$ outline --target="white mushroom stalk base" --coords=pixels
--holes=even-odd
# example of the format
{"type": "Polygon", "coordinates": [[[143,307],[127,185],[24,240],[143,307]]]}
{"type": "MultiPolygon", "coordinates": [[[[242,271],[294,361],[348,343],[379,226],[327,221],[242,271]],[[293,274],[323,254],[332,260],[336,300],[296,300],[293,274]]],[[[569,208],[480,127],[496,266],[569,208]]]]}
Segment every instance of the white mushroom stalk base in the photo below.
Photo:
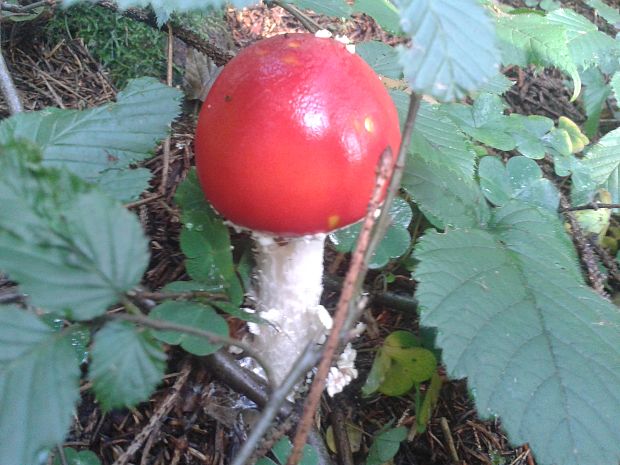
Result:
{"type": "MultiPolygon", "coordinates": [[[[260,325],[249,323],[250,332],[254,334],[254,346],[270,366],[275,383],[280,384],[296,360],[310,342],[322,344],[332,324],[332,318],[320,302],[322,291],[323,257],[325,234],[299,237],[279,241],[268,235],[254,233],[257,249],[256,254],[257,268],[255,297],[257,314],[271,324],[260,325]]],[[[327,389],[330,395],[340,392],[351,380],[357,377],[357,371],[354,367],[355,351],[348,345],[340,359],[330,372],[327,389]]]]}

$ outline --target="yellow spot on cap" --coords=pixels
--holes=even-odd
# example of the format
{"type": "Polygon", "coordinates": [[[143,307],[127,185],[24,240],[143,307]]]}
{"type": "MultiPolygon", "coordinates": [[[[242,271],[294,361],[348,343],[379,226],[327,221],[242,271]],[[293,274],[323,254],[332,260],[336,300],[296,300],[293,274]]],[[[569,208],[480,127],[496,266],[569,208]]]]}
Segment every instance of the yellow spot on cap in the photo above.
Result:
{"type": "Polygon", "coordinates": [[[288,43],[288,47],[293,48],[299,48],[301,44],[297,41],[292,41],[288,43]]]}
{"type": "Polygon", "coordinates": [[[286,55],[283,59],[284,63],[289,64],[299,64],[299,62],[298,58],[292,55],[286,55]]]}
{"type": "Polygon", "coordinates": [[[263,56],[267,54],[268,52],[264,48],[260,48],[260,47],[255,49],[255,53],[260,56],[263,56]]]}
{"type": "Polygon", "coordinates": [[[328,223],[328,229],[334,229],[339,226],[340,220],[340,216],[338,215],[332,215],[328,217],[327,225],[328,223]]]}
{"type": "Polygon", "coordinates": [[[370,116],[367,116],[364,120],[364,125],[365,129],[369,132],[373,132],[374,130],[374,122],[370,116]]]}

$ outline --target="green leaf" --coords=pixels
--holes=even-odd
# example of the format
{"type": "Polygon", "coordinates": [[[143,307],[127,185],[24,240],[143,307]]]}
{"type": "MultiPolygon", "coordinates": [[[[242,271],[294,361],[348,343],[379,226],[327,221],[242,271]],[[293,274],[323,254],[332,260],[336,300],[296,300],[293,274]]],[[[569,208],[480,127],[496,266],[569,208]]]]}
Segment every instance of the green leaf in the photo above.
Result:
{"type": "Polygon", "coordinates": [[[41,147],[45,166],[66,168],[86,180],[95,181],[98,174],[108,169],[126,167],[129,163],[142,160],[150,156],[155,144],[168,134],[170,123],[178,116],[181,94],[179,90],[164,85],[152,78],[140,78],[130,82],[124,90],[118,94],[116,103],[111,103],[87,110],[65,110],[50,108],[43,111],[20,113],[0,123],[0,143],[6,143],[13,139],[23,138],[32,141],[41,147]]]}
{"type": "Polygon", "coordinates": [[[592,138],[597,132],[599,124],[601,112],[607,99],[611,94],[611,89],[605,80],[604,76],[598,68],[589,68],[582,76],[585,87],[582,95],[584,108],[588,117],[584,125],[584,131],[588,137],[592,138]]]}
{"type": "Polygon", "coordinates": [[[363,13],[372,17],[385,31],[397,34],[401,33],[400,28],[400,18],[398,10],[391,0],[356,0],[353,9],[353,13],[363,13]]]}
{"type": "Polygon", "coordinates": [[[585,156],[581,163],[582,168],[585,169],[598,188],[603,188],[610,192],[614,203],[616,203],[620,201],[620,127],[604,135],[595,146],[586,152],[585,156]]]}
{"type": "Polygon", "coordinates": [[[508,151],[516,148],[516,142],[514,138],[506,129],[507,118],[503,113],[506,108],[505,104],[498,95],[492,94],[482,94],[475,100],[473,105],[457,104],[450,104],[442,106],[447,115],[458,125],[458,127],[473,138],[485,144],[503,151],[508,151]]]}
{"type": "MultiPolygon", "coordinates": [[[[66,462],[66,465],[100,465],[101,463],[99,459],[95,453],[89,450],[78,451],[74,449],[66,446],[63,450],[66,462]]],[[[53,465],[65,465],[60,458],[59,454],[55,454],[53,462],[53,465]]]]}
{"type": "Polygon", "coordinates": [[[569,9],[562,8],[552,11],[547,15],[547,19],[553,24],[561,25],[565,28],[568,41],[568,46],[574,63],[578,66],[583,68],[587,68],[598,63],[604,55],[613,52],[616,48],[616,43],[613,38],[602,32],[600,32],[596,26],[586,18],[569,9]]]}
{"type": "Polygon", "coordinates": [[[477,0],[444,0],[440,2],[432,0],[402,0],[400,4],[402,29],[412,38],[413,45],[403,50],[401,58],[405,76],[414,91],[421,94],[429,94],[441,101],[448,101],[461,98],[468,93],[476,90],[496,75],[499,68],[500,56],[495,44],[495,33],[492,22],[477,0]]]}
{"type": "Polygon", "coordinates": [[[150,331],[137,328],[132,324],[125,322],[109,322],[95,336],[92,351],[92,362],[90,366],[89,374],[97,399],[105,411],[120,407],[130,407],[147,399],[161,380],[164,374],[166,357],[161,344],[153,339],[150,331]]]}
{"type": "Polygon", "coordinates": [[[136,169],[111,169],[104,172],[97,178],[96,183],[97,187],[111,197],[121,202],[131,202],[137,200],[144,191],[148,189],[152,174],[147,168],[138,168],[136,169]]]}
{"type": "Polygon", "coordinates": [[[80,371],[69,337],[65,334],[58,334],[32,314],[14,307],[0,306],[0,412],[0,462],[4,465],[19,465],[40,463],[46,456],[49,449],[64,441],[70,427],[75,406],[79,399],[79,385],[80,371]]]}
{"type": "Polygon", "coordinates": [[[585,3],[595,10],[602,17],[610,24],[614,26],[616,29],[620,29],[620,13],[617,9],[612,7],[608,5],[602,0],[585,0],[585,3]]]}
{"type": "Polygon", "coordinates": [[[407,436],[407,428],[402,426],[396,428],[384,429],[377,434],[374,439],[366,460],[366,465],[381,465],[390,460],[395,456],[398,451],[401,442],[404,441],[407,436]]]}
{"type": "MultiPolygon", "coordinates": [[[[169,322],[211,332],[223,336],[228,336],[229,330],[227,322],[209,306],[193,302],[177,301],[167,301],[154,308],[150,313],[150,318],[169,322]]],[[[153,334],[158,339],[172,345],[179,345],[185,350],[195,355],[203,356],[216,352],[223,345],[211,343],[208,339],[173,331],[158,331],[153,334]]]]}
{"type": "Polygon", "coordinates": [[[316,13],[323,14],[329,16],[341,18],[345,18],[351,15],[352,11],[350,6],[343,0],[290,0],[287,2],[293,4],[300,8],[314,11],[316,13]]]}
{"type": "Polygon", "coordinates": [[[186,266],[188,273],[192,279],[212,285],[219,284],[223,285],[235,305],[240,305],[243,298],[243,290],[235,271],[231,249],[230,236],[227,228],[205,199],[199,184],[195,170],[192,170],[185,181],[178,188],[175,200],[182,210],[181,218],[184,224],[180,238],[181,249],[186,257],[186,266]]]}
{"type": "MultiPolygon", "coordinates": [[[[409,249],[411,238],[407,228],[408,228],[413,216],[410,205],[402,199],[398,198],[394,200],[390,210],[390,215],[391,219],[390,224],[383,239],[379,244],[370,261],[369,268],[374,269],[381,268],[387,265],[390,261],[403,255],[409,249]]],[[[361,230],[361,224],[357,223],[346,228],[340,230],[329,235],[330,240],[336,250],[343,253],[351,252],[354,248],[361,230]]]]}
{"type": "Polygon", "coordinates": [[[251,313],[239,307],[228,302],[220,301],[215,301],[211,304],[218,309],[234,317],[244,321],[251,322],[258,324],[269,324],[269,322],[261,317],[256,313],[251,313]]]}
{"type": "Polygon", "coordinates": [[[620,398],[614,386],[620,385],[620,315],[615,307],[585,286],[572,244],[556,214],[515,202],[497,210],[487,230],[474,229],[450,231],[444,234],[430,233],[423,237],[414,255],[420,262],[414,276],[419,282],[417,294],[421,307],[421,324],[438,328],[437,343],[443,350],[443,360],[451,376],[457,378],[467,377],[479,412],[484,416],[499,415],[512,443],[529,443],[539,464],[576,465],[588,463],[616,465],[620,457],[620,430],[616,427],[620,409],[620,398]]]}
{"type": "Polygon", "coordinates": [[[376,41],[366,41],[355,45],[356,53],[362,57],[373,69],[376,73],[394,79],[402,79],[402,67],[398,60],[398,53],[396,49],[382,42],[376,41]]]}
{"type": "Polygon", "coordinates": [[[53,169],[46,169],[28,161],[27,145],[16,144],[0,148],[0,267],[19,283],[33,305],[76,319],[90,319],[103,313],[108,306],[118,301],[121,294],[136,286],[140,281],[148,263],[147,243],[137,218],[110,198],[96,191],[92,191],[81,181],[72,175],[53,169]]]}
{"type": "Polygon", "coordinates": [[[567,31],[563,25],[552,23],[548,18],[536,14],[501,15],[496,19],[497,29],[497,35],[500,41],[500,47],[502,51],[502,64],[507,65],[517,65],[523,67],[532,64],[546,66],[555,66],[569,74],[574,82],[574,99],[579,94],[581,86],[581,80],[569,49],[567,31]]]}
{"type": "Polygon", "coordinates": [[[610,81],[610,85],[612,90],[613,90],[614,96],[617,102],[620,102],[620,71],[617,71],[612,77],[610,81]]]}
{"type": "Polygon", "coordinates": [[[433,225],[442,229],[450,226],[459,227],[473,227],[486,222],[489,214],[489,208],[479,188],[473,180],[465,177],[458,173],[446,169],[439,164],[428,162],[419,156],[415,155],[409,158],[403,176],[402,185],[411,195],[419,208],[433,225]]]}
{"type": "Polygon", "coordinates": [[[497,73],[497,74],[484,84],[478,89],[478,94],[487,93],[499,95],[503,94],[508,91],[511,87],[515,85],[515,81],[513,81],[501,73],[497,73]]]}
{"type": "Polygon", "coordinates": [[[489,201],[498,206],[502,206],[515,199],[556,212],[559,204],[559,194],[552,182],[544,178],[540,167],[532,160],[523,156],[512,157],[505,166],[497,157],[488,156],[481,159],[479,169],[480,185],[485,196],[489,201]]]}
{"type": "MultiPolygon", "coordinates": [[[[273,446],[272,451],[276,459],[276,462],[268,458],[264,457],[260,459],[256,462],[256,465],[285,465],[292,450],[292,444],[287,437],[283,437],[273,446]]],[[[303,449],[301,458],[298,465],[317,465],[319,461],[318,455],[315,449],[311,445],[306,444],[303,449]]]]}
{"type": "MultiPolygon", "coordinates": [[[[470,143],[460,129],[445,113],[441,107],[422,101],[416,118],[416,122],[412,136],[410,150],[414,153],[431,162],[439,164],[449,169],[460,173],[467,178],[473,178],[476,155],[470,143]]],[[[401,124],[404,123],[409,104],[409,95],[404,92],[392,90],[390,93],[399,113],[401,124]]]]}

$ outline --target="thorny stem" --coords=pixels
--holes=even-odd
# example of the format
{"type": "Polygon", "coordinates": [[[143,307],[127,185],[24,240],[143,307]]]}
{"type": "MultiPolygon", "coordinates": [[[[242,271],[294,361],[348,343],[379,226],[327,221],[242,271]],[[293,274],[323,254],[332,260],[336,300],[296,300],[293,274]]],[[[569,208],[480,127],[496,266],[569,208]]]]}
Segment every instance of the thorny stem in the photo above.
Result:
{"type": "MultiPolygon", "coordinates": [[[[170,156],[171,138],[169,134],[164,141],[163,146],[162,177],[161,179],[160,192],[163,196],[167,189],[170,160],[170,156]]],[[[173,45],[174,39],[172,27],[168,22],[167,29],[168,29],[167,48],[167,78],[166,82],[169,87],[172,87],[173,71],[173,45]]]]}
{"type": "Polygon", "coordinates": [[[294,6],[284,1],[276,0],[270,0],[269,3],[280,7],[289,13],[301,22],[304,27],[311,33],[315,33],[319,30],[324,29],[321,26],[300,10],[294,6]]]}
{"type": "Polygon", "coordinates": [[[135,296],[143,299],[147,299],[155,301],[160,301],[170,299],[191,300],[199,298],[222,301],[220,300],[228,300],[229,298],[226,294],[220,293],[215,293],[207,291],[170,292],[160,292],[140,291],[132,291],[131,296],[135,296]]]}
{"type": "Polygon", "coordinates": [[[286,465],[296,465],[299,461],[311,427],[315,413],[319,406],[321,395],[324,389],[328,372],[341,338],[341,331],[353,313],[350,308],[356,304],[358,292],[366,275],[368,261],[381,238],[378,234],[382,233],[388,220],[386,212],[389,212],[390,204],[399,188],[408,149],[419,106],[419,98],[413,93],[410,99],[410,104],[399,152],[392,173],[387,172],[385,152],[381,159],[382,164],[373,196],[352,259],[334,317],[333,326],[326,343],[324,352],[304,407],[304,412],[295,437],[292,451],[286,465]],[[379,218],[379,224],[375,225],[374,216],[384,184],[392,175],[388,188],[388,193],[379,218]]]}
{"type": "Polygon", "coordinates": [[[2,51],[0,49],[0,87],[2,92],[6,99],[11,114],[16,114],[23,111],[23,107],[16,88],[6,64],[2,51]]]}
{"type": "Polygon", "coordinates": [[[131,322],[152,329],[166,331],[175,331],[194,336],[202,337],[214,344],[223,344],[239,348],[246,352],[247,355],[255,359],[258,364],[265,370],[266,377],[272,388],[273,378],[269,366],[263,360],[260,354],[257,353],[252,346],[241,341],[214,333],[210,331],[203,330],[188,326],[182,325],[160,320],[153,319],[143,315],[133,315],[121,313],[105,314],[105,318],[112,320],[119,320],[131,322]]]}

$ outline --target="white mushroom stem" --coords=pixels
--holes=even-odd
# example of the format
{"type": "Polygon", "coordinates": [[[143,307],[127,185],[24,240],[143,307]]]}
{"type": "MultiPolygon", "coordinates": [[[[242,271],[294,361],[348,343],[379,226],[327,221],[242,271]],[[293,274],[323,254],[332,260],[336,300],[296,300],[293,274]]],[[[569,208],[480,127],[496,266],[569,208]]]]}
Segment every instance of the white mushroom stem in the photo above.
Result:
{"type": "Polygon", "coordinates": [[[269,365],[276,383],[280,384],[298,357],[310,342],[323,343],[327,332],[331,328],[332,320],[325,308],[319,303],[323,289],[322,283],[325,234],[292,238],[280,241],[268,235],[254,233],[256,244],[256,258],[257,264],[255,297],[256,301],[256,309],[260,317],[268,321],[269,325],[250,324],[250,330],[254,335],[254,345],[269,365]]]}

